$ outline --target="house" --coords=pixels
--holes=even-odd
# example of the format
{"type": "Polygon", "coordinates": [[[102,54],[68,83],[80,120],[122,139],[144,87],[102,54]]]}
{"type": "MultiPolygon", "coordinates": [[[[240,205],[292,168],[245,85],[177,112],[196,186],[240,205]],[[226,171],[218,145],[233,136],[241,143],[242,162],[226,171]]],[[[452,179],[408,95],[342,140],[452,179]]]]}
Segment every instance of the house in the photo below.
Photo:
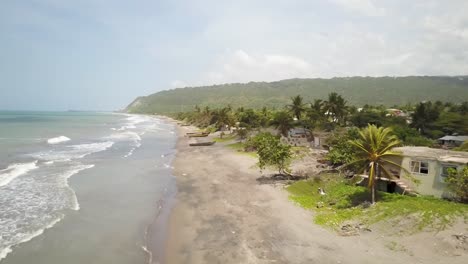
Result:
{"type": "Polygon", "coordinates": [[[448,175],[449,168],[460,170],[468,163],[468,152],[453,151],[441,149],[437,149],[425,147],[399,147],[392,150],[402,153],[402,158],[394,161],[399,164],[407,171],[392,165],[387,166],[387,169],[396,176],[399,180],[395,181],[400,187],[402,186],[423,195],[432,195],[436,197],[448,198],[451,196],[446,187],[445,179],[448,175]],[[415,180],[408,179],[412,178],[415,180]]]}
{"type": "Polygon", "coordinates": [[[308,129],[300,127],[295,127],[297,128],[293,128],[288,131],[288,136],[286,137],[282,137],[282,142],[288,144],[292,146],[302,146],[311,147],[311,141],[313,141],[313,137],[314,138],[312,134],[308,129]]]}
{"type": "Polygon", "coordinates": [[[441,138],[438,139],[439,144],[443,145],[443,146],[451,148],[452,147],[456,147],[462,145],[464,141],[468,141],[468,136],[462,136],[454,135],[452,136],[445,136],[441,138]]]}

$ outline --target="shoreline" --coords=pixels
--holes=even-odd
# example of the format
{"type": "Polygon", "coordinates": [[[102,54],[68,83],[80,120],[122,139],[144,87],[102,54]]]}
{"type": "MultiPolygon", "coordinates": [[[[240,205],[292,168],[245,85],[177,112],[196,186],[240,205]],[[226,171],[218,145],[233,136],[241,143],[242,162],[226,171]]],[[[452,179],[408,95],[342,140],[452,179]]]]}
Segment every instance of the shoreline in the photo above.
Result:
{"type": "Polygon", "coordinates": [[[379,263],[392,263],[396,260],[412,263],[464,263],[464,254],[459,257],[441,240],[442,235],[449,236],[450,230],[435,234],[427,232],[402,237],[389,235],[377,230],[357,236],[344,237],[331,230],[326,229],[313,223],[313,213],[298,206],[289,200],[287,191],[281,187],[258,183],[257,179],[262,175],[255,166],[256,161],[252,157],[238,154],[219,143],[208,147],[189,147],[185,133],[196,128],[177,125],[178,137],[176,147],[177,151],[173,163],[173,174],[176,178],[177,192],[168,220],[167,238],[165,242],[163,263],[326,263],[374,263],[378,259],[379,263]],[[402,240],[406,243],[413,243],[415,247],[403,250],[392,249],[389,245],[402,240]],[[415,244],[418,240],[427,242],[415,244]]]}

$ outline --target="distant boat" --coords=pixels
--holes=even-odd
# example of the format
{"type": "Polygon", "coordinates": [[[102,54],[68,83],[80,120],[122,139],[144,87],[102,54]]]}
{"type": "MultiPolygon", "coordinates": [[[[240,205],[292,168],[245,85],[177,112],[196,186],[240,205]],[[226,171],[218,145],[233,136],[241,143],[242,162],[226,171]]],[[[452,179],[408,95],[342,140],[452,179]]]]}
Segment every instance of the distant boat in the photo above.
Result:
{"type": "Polygon", "coordinates": [[[190,143],[189,146],[210,146],[215,144],[215,142],[213,141],[209,142],[204,142],[190,143]]]}
{"type": "Polygon", "coordinates": [[[206,137],[211,133],[207,132],[204,132],[200,133],[188,134],[189,137],[206,137]]]}

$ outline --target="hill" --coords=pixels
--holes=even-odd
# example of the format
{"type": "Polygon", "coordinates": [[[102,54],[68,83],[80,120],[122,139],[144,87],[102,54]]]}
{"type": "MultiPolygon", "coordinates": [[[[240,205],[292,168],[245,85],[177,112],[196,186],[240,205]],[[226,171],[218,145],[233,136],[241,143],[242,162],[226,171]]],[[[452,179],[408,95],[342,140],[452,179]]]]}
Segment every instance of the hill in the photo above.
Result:
{"type": "Polygon", "coordinates": [[[367,104],[372,105],[403,105],[409,103],[413,104],[422,101],[435,101],[452,102],[456,103],[468,101],[468,76],[443,77],[423,76],[412,76],[408,77],[345,77],[326,79],[291,79],[274,82],[253,82],[242,84],[238,83],[208,86],[180,88],[158,92],[148,96],[138,97],[125,109],[129,113],[166,113],[193,110],[194,105],[216,107],[222,107],[229,104],[233,107],[239,107],[260,108],[264,106],[271,107],[282,107],[290,101],[290,97],[297,95],[303,96],[306,102],[313,101],[313,99],[326,99],[329,92],[336,92],[342,95],[351,105],[360,106],[367,104]]]}

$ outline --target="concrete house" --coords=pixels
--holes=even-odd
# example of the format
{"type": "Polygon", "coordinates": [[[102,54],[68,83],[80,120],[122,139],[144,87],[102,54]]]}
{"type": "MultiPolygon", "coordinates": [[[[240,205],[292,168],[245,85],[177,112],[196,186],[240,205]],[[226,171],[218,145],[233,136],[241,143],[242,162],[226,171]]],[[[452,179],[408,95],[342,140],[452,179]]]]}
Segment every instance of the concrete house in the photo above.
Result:
{"type": "Polygon", "coordinates": [[[389,166],[389,170],[399,178],[401,179],[397,181],[397,185],[402,185],[408,189],[415,191],[420,194],[425,195],[431,195],[438,197],[446,198],[450,197],[445,180],[448,174],[448,169],[452,168],[460,170],[466,165],[468,164],[468,152],[453,151],[441,149],[437,149],[425,147],[401,147],[393,149],[396,151],[401,152],[403,157],[401,159],[398,163],[409,172],[413,178],[420,182],[417,184],[409,180],[408,179],[408,173],[401,169],[394,166],[389,166]]]}

